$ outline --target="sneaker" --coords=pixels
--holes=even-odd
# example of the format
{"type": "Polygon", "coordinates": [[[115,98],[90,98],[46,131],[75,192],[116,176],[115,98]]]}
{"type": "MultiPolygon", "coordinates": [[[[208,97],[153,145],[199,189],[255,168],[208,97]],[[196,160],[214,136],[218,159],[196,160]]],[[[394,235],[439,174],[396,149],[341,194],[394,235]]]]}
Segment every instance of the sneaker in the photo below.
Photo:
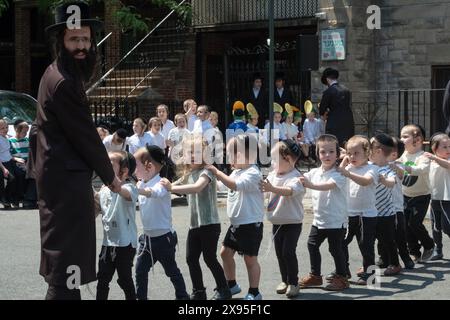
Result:
{"type": "MultiPolygon", "coordinates": [[[[326,276],[326,281],[328,282],[333,281],[331,280],[337,276],[337,275],[336,271],[334,271],[332,272],[326,276]]],[[[351,279],[351,274],[349,270],[347,270],[347,274],[346,277],[348,280],[351,279]]]]}
{"type": "Polygon", "coordinates": [[[432,249],[424,249],[423,253],[421,257],[420,262],[426,262],[430,260],[433,254],[434,250],[434,248],[430,248],[432,249]]]}
{"type": "Polygon", "coordinates": [[[235,295],[240,293],[242,291],[240,286],[238,285],[240,284],[236,284],[236,285],[230,288],[229,289],[231,293],[231,295],[235,295]]]}
{"type": "Polygon", "coordinates": [[[227,287],[223,287],[225,288],[218,288],[214,289],[215,291],[215,293],[213,297],[212,296],[212,300],[228,300],[232,298],[232,295],[230,289],[227,287]]]}
{"type": "Polygon", "coordinates": [[[393,265],[389,265],[384,272],[384,275],[387,276],[393,276],[399,274],[402,270],[401,266],[399,265],[395,266],[393,265]]]}
{"type": "Polygon", "coordinates": [[[443,258],[443,256],[442,249],[435,248],[433,252],[433,254],[431,258],[430,259],[431,261],[442,260],[443,258]]]}
{"type": "Polygon", "coordinates": [[[330,291],[341,291],[345,289],[349,288],[349,282],[347,278],[342,276],[336,275],[331,281],[324,289],[330,291]]]}
{"type": "Polygon", "coordinates": [[[285,294],[288,288],[288,286],[285,282],[281,282],[277,287],[276,290],[277,294],[285,294]]]}
{"type": "Polygon", "coordinates": [[[3,204],[4,207],[3,210],[13,210],[13,206],[12,208],[11,204],[3,204]]]}
{"type": "Polygon", "coordinates": [[[15,203],[11,203],[12,208],[15,209],[20,209],[20,203],[18,202],[13,202],[15,203]]]}
{"type": "Polygon", "coordinates": [[[300,286],[298,285],[289,285],[287,289],[286,294],[287,298],[294,298],[298,296],[299,294],[300,286]]]}
{"type": "Polygon", "coordinates": [[[308,276],[302,278],[299,282],[300,288],[315,287],[320,286],[324,283],[323,282],[322,276],[317,276],[310,273],[308,276]]]}
{"type": "Polygon", "coordinates": [[[190,300],[207,300],[207,297],[205,289],[201,290],[193,290],[193,292],[190,297],[190,300]]]}
{"type": "Polygon", "coordinates": [[[255,296],[252,294],[248,293],[244,298],[244,300],[262,300],[262,296],[261,293],[257,293],[259,294],[255,296]]]}

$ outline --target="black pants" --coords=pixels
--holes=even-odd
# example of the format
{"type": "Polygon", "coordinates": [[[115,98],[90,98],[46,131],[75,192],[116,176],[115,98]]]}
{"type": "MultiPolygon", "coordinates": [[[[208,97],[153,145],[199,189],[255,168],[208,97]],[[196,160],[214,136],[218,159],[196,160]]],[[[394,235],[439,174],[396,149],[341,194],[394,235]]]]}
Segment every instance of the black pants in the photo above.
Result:
{"type": "MultiPolygon", "coordinates": [[[[399,255],[404,263],[411,261],[408,250],[406,239],[406,232],[405,217],[403,212],[396,212],[395,231],[395,240],[399,255]]],[[[384,250],[379,241],[377,246],[380,257],[385,256],[384,250]]]]}
{"type": "Polygon", "coordinates": [[[411,198],[404,195],[405,213],[407,241],[410,254],[417,256],[421,255],[420,249],[422,245],[426,250],[433,248],[434,244],[433,239],[429,235],[423,223],[430,201],[430,195],[424,195],[411,198]]]}
{"type": "Polygon", "coordinates": [[[308,241],[308,248],[310,256],[311,268],[311,273],[317,276],[321,276],[321,260],[320,247],[324,240],[328,238],[329,251],[333,257],[337,274],[341,276],[346,276],[346,271],[345,258],[343,250],[343,243],[346,231],[346,228],[338,229],[319,229],[315,226],[312,226],[308,241]]]}
{"type": "Polygon", "coordinates": [[[193,290],[205,290],[204,286],[201,267],[200,266],[200,255],[203,254],[203,258],[206,264],[212,273],[216,283],[217,288],[227,288],[227,283],[223,269],[217,258],[217,250],[218,242],[221,230],[220,224],[212,224],[189,230],[187,238],[186,257],[193,286],[193,290]]]}
{"type": "Polygon", "coordinates": [[[301,233],[302,227],[302,223],[298,224],[273,225],[274,242],[276,254],[280,270],[282,281],[283,282],[289,285],[298,285],[298,262],[296,252],[297,243],[301,233]]]}
{"type": "Polygon", "coordinates": [[[117,282],[124,292],[126,300],[136,300],[136,292],[132,276],[132,270],[134,257],[137,250],[130,245],[126,247],[110,247],[102,246],[99,259],[99,269],[97,274],[98,282],[96,300],[107,300],[109,292],[109,284],[111,281],[116,270],[117,270],[118,278],[117,282]]]}
{"type": "Polygon", "coordinates": [[[184,279],[179,269],[175,260],[176,245],[178,240],[176,233],[170,232],[166,234],[158,237],[153,237],[151,238],[145,235],[141,235],[139,238],[139,243],[138,256],[136,264],[136,284],[137,300],[147,300],[148,282],[148,274],[151,268],[156,262],[160,262],[166,274],[170,279],[175,289],[175,294],[177,299],[185,299],[190,297],[187,293],[184,279]]]}
{"type": "Polygon", "coordinates": [[[363,260],[363,266],[365,273],[368,267],[375,265],[375,251],[374,247],[375,245],[376,233],[377,217],[365,217],[355,216],[353,217],[349,217],[349,225],[347,235],[343,243],[344,253],[348,273],[349,261],[349,256],[348,245],[350,244],[354,237],[356,237],[358,244],[363,260]]]}
{"type": "Polygon", "coordinates": [[[384,263],[388,265],[398,266],[399,264],[396,241],[395,240],[395,236],[396,214],[391,216],[386,216],[378,217],[377,219],[376,236],[378,240],[379,247],[382,248],[381,252],[379,251],[380,256],[384,263]]]}
{"type": "Polygon", "coordinates": [[[442,244],[442,231],[450,237],[450,201],[432,200],[431,205],[431,217],[433,229],[433,239],[436,245],[437,249],[442,250],[443,245],[442,244]]]}
{"type": "Polygon", "coordinates": [[[65,286],[57,286],[49,285],[46,295],[45,300],[81,300],[81,294],[79,289],[69,289],[65,286]]]}
{"type": "MultiPolygon", "coordinates": [[[[1,201],[5,204],[17,203],[21,200],[21,196],[18,188],[21,188],[21,184],[22,180],[21,172],[19,168],[16,164],[14,160],[11,160],[7,162],[3,162],[3,166],[10,172],[6,179],[7,181],[6,188],[4,184],[3,172],[1,173],[2,177],[0,179],[0,191],[1,201]]],[[[22,179],[24,180],[25,175],[22,179]]]]}

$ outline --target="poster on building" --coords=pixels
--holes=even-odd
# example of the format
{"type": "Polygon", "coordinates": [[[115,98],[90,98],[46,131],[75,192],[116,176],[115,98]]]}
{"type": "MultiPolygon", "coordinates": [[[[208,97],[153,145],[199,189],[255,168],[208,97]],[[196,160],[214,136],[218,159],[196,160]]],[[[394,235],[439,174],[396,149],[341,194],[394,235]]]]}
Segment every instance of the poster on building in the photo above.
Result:
{"type": "Polygon", "coordinates": [[[323,61],[338,60],[345,60],[346,56],[346,29],[327,29],[321,31],[321,58],[323,61]]]}

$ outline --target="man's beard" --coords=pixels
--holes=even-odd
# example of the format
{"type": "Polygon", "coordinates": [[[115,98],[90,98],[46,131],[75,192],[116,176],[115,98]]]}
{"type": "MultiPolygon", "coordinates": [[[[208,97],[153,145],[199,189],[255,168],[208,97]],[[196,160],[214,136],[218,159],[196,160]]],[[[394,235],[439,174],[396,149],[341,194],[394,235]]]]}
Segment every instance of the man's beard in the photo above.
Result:
{"type": "Polygon", "coordinates": [[[97,56],[92,49],[88,51],[84,49],[80,50],[78,49],[72,52],[68,51],[64,46],[61,50],[58,61],[59,66],[66,72],[73,77],[82,81],[86,83],[90,81],[95,71],[97,62],[97,56]],[[77,59],[73,57],[81,52],[85,54],[85,59],[77,59]]]}

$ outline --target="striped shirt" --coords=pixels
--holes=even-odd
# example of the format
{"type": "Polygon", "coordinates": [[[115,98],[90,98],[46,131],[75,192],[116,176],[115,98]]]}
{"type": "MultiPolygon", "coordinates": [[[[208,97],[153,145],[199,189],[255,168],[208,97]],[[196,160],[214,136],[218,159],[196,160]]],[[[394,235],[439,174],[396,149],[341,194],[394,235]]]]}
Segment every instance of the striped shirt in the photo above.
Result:
{"type": "MultiPolygon", "coordinates": [[[[376,186],[376,207],[378,211],[378,217],[393,216],[395,213],[393,209],[392,188],[389,188],[384,185],[380,183],[376,186]]],[[[384,166],[379,168],[378,173],[379,176],[382,175],[387,178],[395,177],[395,173],[388,166],[384,166]]]]}
{"type": "Polygon", "coordinates": [[[19,158],[26,160],[28,159],[29,147],[29,141],[28,137],[24,137],[26,138],[19,139],[15,138],[11,138],[9,139],[10,145],[10,150],[12,157],[19,158]]]}

